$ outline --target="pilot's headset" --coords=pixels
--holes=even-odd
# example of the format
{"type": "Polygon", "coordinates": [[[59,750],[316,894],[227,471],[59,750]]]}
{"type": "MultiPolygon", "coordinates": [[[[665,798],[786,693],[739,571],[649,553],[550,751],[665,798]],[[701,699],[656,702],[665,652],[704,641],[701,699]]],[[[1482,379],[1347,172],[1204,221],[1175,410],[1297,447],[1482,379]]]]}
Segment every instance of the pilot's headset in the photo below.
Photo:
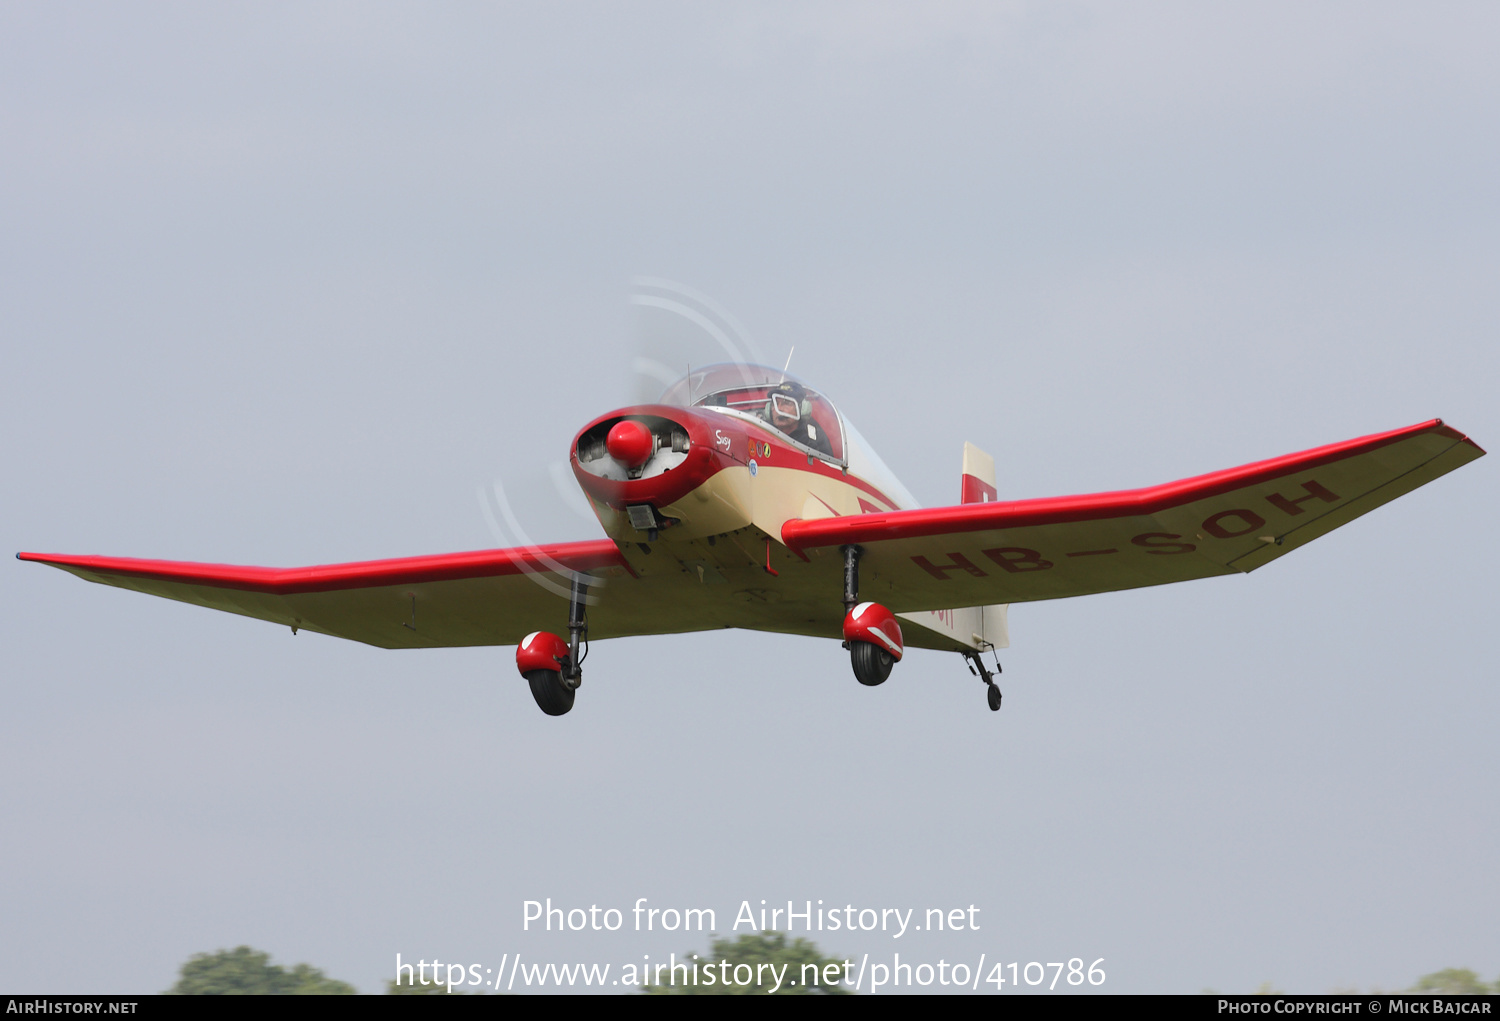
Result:
{"type": "Polygon", "coordinates": [[[779,405],[783,415],[787,417],[796,417],[799,422],[806,420],[811,413],[811,402],[800,389],[789,383],[784,383],[769,392],[763,415],[766,421],[774,423],[773,410],[779,405]]]}

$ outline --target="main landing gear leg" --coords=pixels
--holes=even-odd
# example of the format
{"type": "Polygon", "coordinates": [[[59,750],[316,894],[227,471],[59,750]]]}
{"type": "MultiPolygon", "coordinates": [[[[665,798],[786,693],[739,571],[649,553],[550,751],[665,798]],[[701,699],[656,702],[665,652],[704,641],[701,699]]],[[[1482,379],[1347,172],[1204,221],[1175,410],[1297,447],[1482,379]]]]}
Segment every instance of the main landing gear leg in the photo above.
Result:
{"type": "Polygon", "coordinates": [[[581,686],[581,664],[587,653],[587,642],[586,601],[588,586],[583,576],[575,574],[571,586],[568,626],[569,634],[569,654],[561,672],[563,684],[574,690],[581,686]],[[580,656],[580,643],[584,651],[580,656]]]}
{"type": "Polygon", "coordinates": [[[845,607],[846,614],[853,609],[858,602],[859,577],[858,570],[859,558],[863,551],[861,547],[854,545],[845,545],[840,548],[844,558],[844,582],[843,603],[845,607]]]}
{"type": "Polygon", "coordinates": [[[987,688],[987,702],[991,711],[998,711],[1001,705],[1002,695],[995,681],[995,675],[1002,672],[997,658],[995,664],[995,670],[993,674],[987,669],[978,652],[963,652],[964,656],[968,662],[971,674],[980,677],[984,682],[987,688]]]}

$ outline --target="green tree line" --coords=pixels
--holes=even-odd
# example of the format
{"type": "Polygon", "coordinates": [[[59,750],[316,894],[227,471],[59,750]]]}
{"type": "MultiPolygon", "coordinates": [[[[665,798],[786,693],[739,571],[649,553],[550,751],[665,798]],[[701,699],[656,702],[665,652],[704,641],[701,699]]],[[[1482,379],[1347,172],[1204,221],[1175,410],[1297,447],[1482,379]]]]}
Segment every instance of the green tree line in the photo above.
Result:
{"type": "MultiPolygon", "coordinates": [[[[642,986],[640,991],[653,995],[753,995],[770,993],[774,986],[765,976],[779,974],[799,982],[796,986],[782,980],[776,994],[846,995],[851,991],[834,979],[824,982],[824,976],[842,976],[842,961],[824,956],[813,942],[801,938],[790,940],[780,931],[713,940],[706,956],[686,954],[688,982],[680,965],[674,982],[642,986]],[[720,981],[718,976],[733,977],[736,966],[748,966],[748,973],[760,977],[760,982],[720,981]],[[817,971],[819,982],[801,986],[802,975],[817,971]],[[709,971],[717,977],[709,982],[709,971]]],[[[358,992],[351,984],[326,976],[321,970],[303,962],[288,968],[271,963],[269,954],[244,945],[230,950],[196,954],[181,966],[178,981],[167,993],[183,995],[350,995],[358,992]]],[[[1422,976],[1407,992],[1462,995],[1500,994],[1500,977],[1488,984],[1470,969],[1448,968],[1422,976]]],[[[399,995],[447,995],[444,984],[400,984],[390,979],[384,992],[399,995]]]]}

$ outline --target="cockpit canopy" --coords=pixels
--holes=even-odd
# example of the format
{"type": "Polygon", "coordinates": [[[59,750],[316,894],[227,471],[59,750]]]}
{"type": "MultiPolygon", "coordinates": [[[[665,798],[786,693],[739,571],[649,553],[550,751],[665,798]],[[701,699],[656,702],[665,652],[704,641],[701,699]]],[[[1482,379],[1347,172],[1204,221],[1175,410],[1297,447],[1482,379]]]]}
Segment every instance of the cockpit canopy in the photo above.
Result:
{"type": "Polygon", "coordinates": [[[697,407],[750,417],[777,430],[788,440],[825,459],[840,463],[846,462],[843,424],[837,411],[828,399],[795,377],[779,369],[754,364],[724,363],[693,370],[666,390],[659,403],[684,407],[697,407]]]}

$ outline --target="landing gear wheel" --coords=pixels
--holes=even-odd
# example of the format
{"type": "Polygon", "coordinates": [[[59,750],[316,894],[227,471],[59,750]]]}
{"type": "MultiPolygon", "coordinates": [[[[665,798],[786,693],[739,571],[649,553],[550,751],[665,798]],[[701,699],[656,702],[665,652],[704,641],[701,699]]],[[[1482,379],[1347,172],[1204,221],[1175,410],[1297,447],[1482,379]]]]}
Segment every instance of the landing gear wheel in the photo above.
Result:
{"type": "Polygon", "coordinates": [[[1001,706],[1002,695],[997,685],[992,683],[987,686],[987,699],[990,710],[994,711],[998,711],[1001,706]]]}
{"type": "Polygon", "coordinates": [[[575,689],[564,684],[558,671],[542,669],[529,671],[525,674],[538,707],[546,714],[552,716],[560,716],[566,714],[573,708],[575,697],[575,689]]]}
{"type": "Polygon", "coordinates": [[[890,676],[894,660],[891,654],[869,642],[859,641],[850,641],[852,668],[858,681],[865,686],[878,686],[890,676]]]}

